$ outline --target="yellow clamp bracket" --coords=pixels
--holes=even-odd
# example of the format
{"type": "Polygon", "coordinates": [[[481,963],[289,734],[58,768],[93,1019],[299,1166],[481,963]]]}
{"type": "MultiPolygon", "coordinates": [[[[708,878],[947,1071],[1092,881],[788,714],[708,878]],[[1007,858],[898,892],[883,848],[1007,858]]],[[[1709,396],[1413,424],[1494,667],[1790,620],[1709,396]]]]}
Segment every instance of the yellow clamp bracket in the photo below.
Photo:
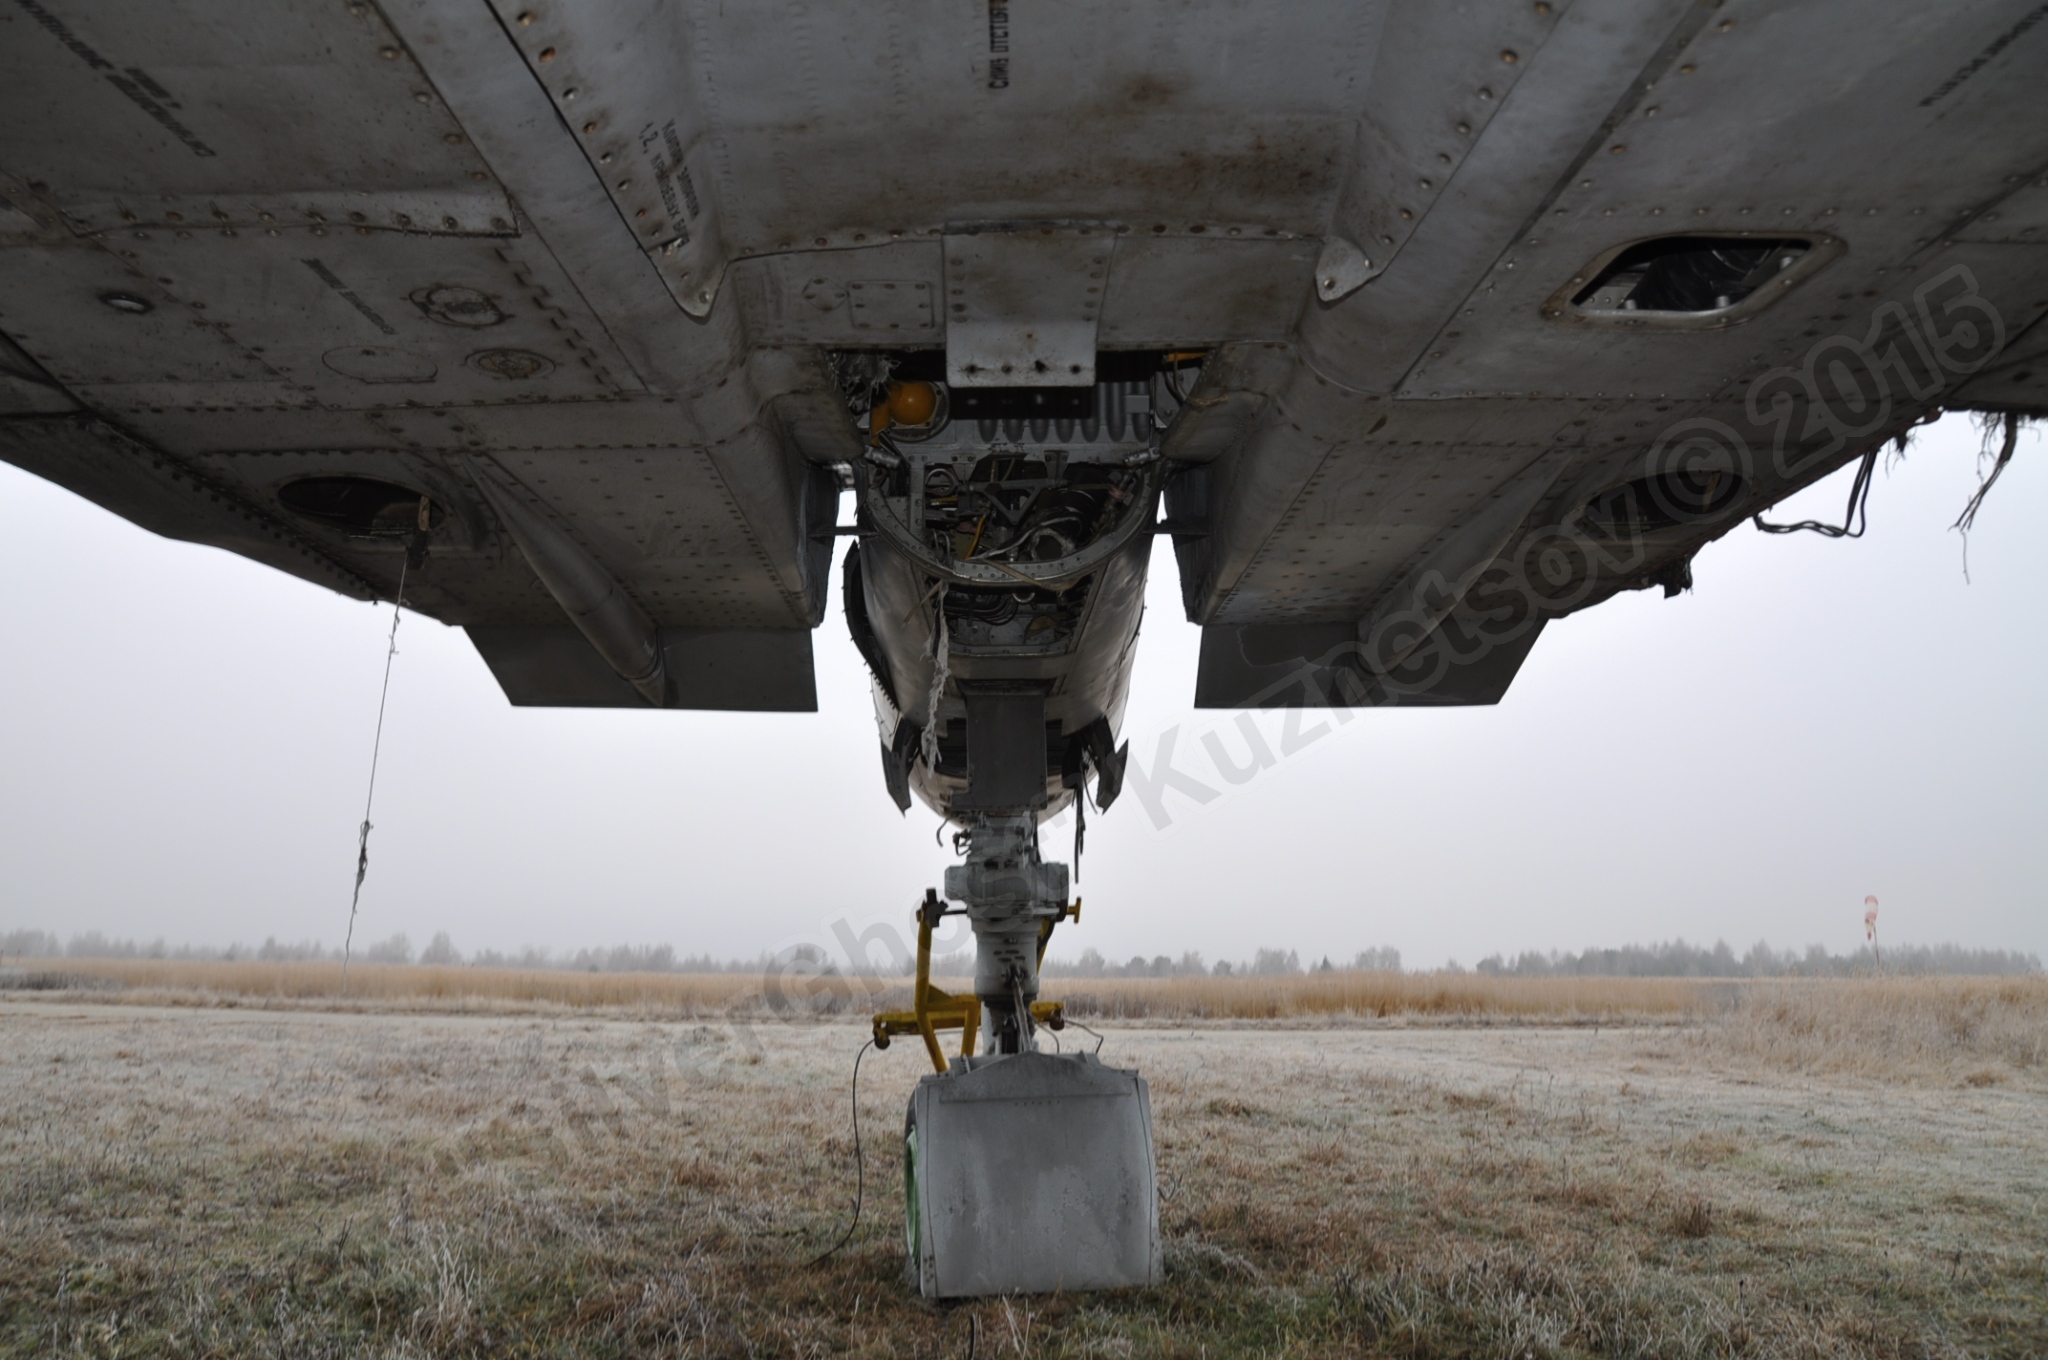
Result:
{"type": "MultiPolygon", "coordinates": [[[[943,1074],[950,1066],[938,1038],[939,1030],[960,1029],[962,1058],[972,1054],[981,1022],[981,1001],[973,995],[956,996],[930,984],[931,936],[943,905],[931,891],[918,914],[919,929],[913,1010],[876,1013],[871,1024],[876,1049],[887,1049],[893,1036],[919,1034],[936,1071],[943,1074]]],[[[1032,1003],[1030,1010],[1034,1022],[1056,1031],[1065,1028],[1064,1002],[1043,1000],[1032,1003]]],[[[1079,920],[1081,899],[1077,898],[1056,916],[1042,921],[1037,949],[1041,965],[1054,925],[1061,920],[1079,920]]]]}
{"type": "MultiPolygon", "coordinates": [[[[1037,946],[1037,962],[1042,967],[1046,950],[1055,925],[1062,920],[1079,921],[1082,900],[1078,897],[1071,904],[1064,905],[1058,914],[1041,922],[1037,946]]],[[[1038,1001],[1031,1004],[1030,1011],[1034,1021],[1056,1031],[1064,1028],[1064,1003],[1056,1001],[1038,1001]]]]}
{"type": "Polygon", "coordinates": [[[873,1039],[876,1049],[887,1049],[893,1036],[915,1034],[921,1036],[937,1073],[947,1072],[949,1064],[937,1038],[938,1030],[961,1029],[961,1057],[972,1054],[981,1021],[981,1002],[974,996],[956,996],[930,984],[931,935],[942,906],[935,893],[929,892],[919,915],[919,935],[912,1011],[881,1012],[872,1018],[873,1039]]]}

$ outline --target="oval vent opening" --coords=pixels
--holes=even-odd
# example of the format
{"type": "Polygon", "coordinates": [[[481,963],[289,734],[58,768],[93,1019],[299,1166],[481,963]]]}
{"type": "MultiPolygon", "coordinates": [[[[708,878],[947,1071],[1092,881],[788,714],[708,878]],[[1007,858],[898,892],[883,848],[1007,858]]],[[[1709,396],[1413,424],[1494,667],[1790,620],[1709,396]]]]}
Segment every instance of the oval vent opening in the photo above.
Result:
{"type": "MultiPolygon", "coordinates": [[[[404,537],[417,530],[421,491],[374,478],[355,476],[318,476],[298,480],[281,487],[276,496],[285,509],[305,519],[360,535],[404,537]]],[[[430,504],[429,524],[436,527],[446,519],[446,511],[438,504],[430,504]]]]}
{"type": "Polygon", "coordinates": [[[1748,490],[1745,480],[1734,472],[1707,468],[1686,468],[1645,477],[1611,488],[1586,503],[1584,513],[1591,526],[1610,536],[1622,536],[1695,525],[1716,519],[1741,502],[1748,490]]]}
{"type": "Polygon", "coordinates": [[[1572,305],[1584,313],[1603,314],[1642,312],[1670,315],[1697,315],[1732,310],[1794,266],[1814,248],[1811,241],[1798,238],[1679,236],[1640,242],[1620,252],[1571,298],[1572,305]]]}

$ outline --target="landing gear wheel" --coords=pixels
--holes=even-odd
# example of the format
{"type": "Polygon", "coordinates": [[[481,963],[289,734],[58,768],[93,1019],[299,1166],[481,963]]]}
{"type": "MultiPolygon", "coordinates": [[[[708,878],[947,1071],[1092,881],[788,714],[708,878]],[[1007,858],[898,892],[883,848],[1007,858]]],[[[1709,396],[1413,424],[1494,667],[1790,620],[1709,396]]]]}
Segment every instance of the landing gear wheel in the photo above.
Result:
{"type": "Polygon", "coordinates": [[[978,1055],[922,1080],[911,1095],[904,1135],[906,1282],[928,1299],[1147,1286],[1162,1278],[1155,1169],[1148,1086],[1136,1073],[1105,1067],[1089,1054],[978,1055]]]}

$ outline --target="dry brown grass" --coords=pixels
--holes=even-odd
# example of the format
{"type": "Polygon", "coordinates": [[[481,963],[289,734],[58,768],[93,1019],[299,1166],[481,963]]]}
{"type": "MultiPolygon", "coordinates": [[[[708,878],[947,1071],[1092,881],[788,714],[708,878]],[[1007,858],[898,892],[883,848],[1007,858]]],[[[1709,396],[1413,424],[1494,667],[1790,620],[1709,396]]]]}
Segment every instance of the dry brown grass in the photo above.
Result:
{"type": "Polygon", "coordinates": [[[1740,1062],[1811,1071],[1823,1070],[1880,1079],[1940,1076],[1975,1086],[1996,1085],[2010,1078],[2048,1076],[2048,978],[1925,978],[1814,981],[1751,984],[1718,1022],[1700,1031],[1699,1042],[1740,1062]]]}
{"type": "MultiPolygon", "coordinates": [[[[1335,972],[1265,977],[1138,979],[1048,978],[1045,995],[1064,1000],[1076,1020],[1206,1025],[1647,1024],[1679,1027],[1698,1052],[1734,1063],[1910,1080],[1933,1078],[1983,1087],[2048,1076],[2048,978],[1917,978],[1736,981],[1614,978],[1507,978],[1478,975],[1335,972]]],[[[795,977],[779,983],[754,974],[603,973],[406,965],[352,965],[344,999],[339,964],[259,961],[63,960],[32,971],[0,970],[0,996],[29,982],[39,994],[84,995],[142,1005],[211,1005],[504,1014],[576,1012],[673,1020],[850,1018],[909,1005],[907,982],[795,977]]]]}
{"type": "Polygon", "coordinates": [[[1680,979],[1492,977],[1474,974],[1361,972],[1340,971],[1286,976],[1196,977],[1152,979],[1047,979],[1045,994],[1066,1000],[1072,1013],[1116,1019],[1299,1021],[1339,1017],[1362,1018],[1420,1017],[1581,1022],[1706,1016],[1729,1005],[1739,988],[1734,983],[1680,979]]]}
{"type": "MultiPolygon", "coordinates": [[[[761,979],[747,974],[614,973],[354,963],[348,967],[346,999],[365,1005],[423,1003],[431,1007],[470,1002],[485,1009],[494,1003],[538,1004],[570,1008],[660,1009],[688,1015],[717,1014],[761,990],[761,979]]],[[[41,982],[37,990],[54,989],[67,979],[113,985],[140,994],[133,999],[153,1003],[226,999],[329,1002],[343,999],[341,964],[332,962],[210,961],[127,959],[67,959],[35,962],[22,973],[41,982]]]]}
{"type": "MultiPolygon", "coordinates": [[[[1731,1005],[1739,985],[1720,981],[1613,978],[1503,978],[1469,974],[1412,974],[1342,971],[1285,976],[1193,977],[1150,979],[1048,978],[1044,995],[1064,999],[1076,1017],[1165,1021],[1304,1020],[1415,1017],[1583,1022],[1707,1016],[1731,1005]]],[[[592,973],[566,971],[358,964],[349,969],[349,998],[365,1006],[418,1004],[427,1008],[541,1005],[571,1008],[614,1008],[697,1017],[783,1008],[824,1015],[907,1004],[908,983],[893,981],[872,991],[849,980],[794,977],[779,985],[754,974],[592,973]]],[[[54,960],[36,970],[52,986],[67,980],[119,987],[148,1003],[235,998],[250,1001],[331,1001],[341,997],[341,965],[322,962],[115,960],[54,960]]]]}

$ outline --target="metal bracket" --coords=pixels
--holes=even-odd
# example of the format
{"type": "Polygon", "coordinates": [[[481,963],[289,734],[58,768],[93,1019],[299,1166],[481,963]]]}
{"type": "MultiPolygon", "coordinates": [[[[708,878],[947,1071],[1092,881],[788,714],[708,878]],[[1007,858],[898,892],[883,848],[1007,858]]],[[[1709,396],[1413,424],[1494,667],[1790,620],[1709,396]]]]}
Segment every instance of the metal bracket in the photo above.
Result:
{"type": "MultiPolygon", "coordinates": [[[[876,1049],[886,1049],[895,1035],[919,1034],[938,1073],[946,1073],[950,1066],[937,1037],[940,1030],[961,1029],[961,1058],[971,1056],[981,1023],[981,1002],[976,996],[956,996],[930,984],[931,936],[936,923],[948,913],[935,891],[929,890],[918,912],[918,944],[912,1011],[880,1012],[872,1018],[872,1033],[876,1049]]],[[[1064,1002],[1040,1000],[1029,1006],[1033,1022],[1055,1031],[1065,1028],[1064,1002]]],[[[1041,965],[1055,922],[1062,920],[1079,921],[1081,899],[1063,906],[1060,915],[1041,922],[1037,956],[1041,965]]]]}
{"type": "Polygon", "coordinates": [[[1319,298],[1326,303],[1332,303],[1348,295],[1381,272],[1359,247],[1340,235],[1332,235],[1326,241],[1316,264],[1316,287],[1319,298]]]}
{"type": "Polygon", "coordinates": [[[961,1029],[961,1057],[971,1056],[981,1023],[981,1001],[973,995],[957,996],[930,985],[931,938],[934,924],[943,911],[930,910],[938,901],[936,893],[928,891],[926,901],[918,914],[918,946],[912,1010],[877,1013],[872,1020],[873,1041],[877,1049],[888,1049],[892,1036],[914,1034],[921,1036],[936,1071],[943,1074],[950,1068],[937,1036],[939,1030],[961,1029]]]}
{"type": "Polygon", "coordinates": [[[948,384],[957,387],[1086,387],[1094,384],[1097,331],[1117,230],[1112,224],[1027,224],[953,229],[944,236],[948,384]]]}

